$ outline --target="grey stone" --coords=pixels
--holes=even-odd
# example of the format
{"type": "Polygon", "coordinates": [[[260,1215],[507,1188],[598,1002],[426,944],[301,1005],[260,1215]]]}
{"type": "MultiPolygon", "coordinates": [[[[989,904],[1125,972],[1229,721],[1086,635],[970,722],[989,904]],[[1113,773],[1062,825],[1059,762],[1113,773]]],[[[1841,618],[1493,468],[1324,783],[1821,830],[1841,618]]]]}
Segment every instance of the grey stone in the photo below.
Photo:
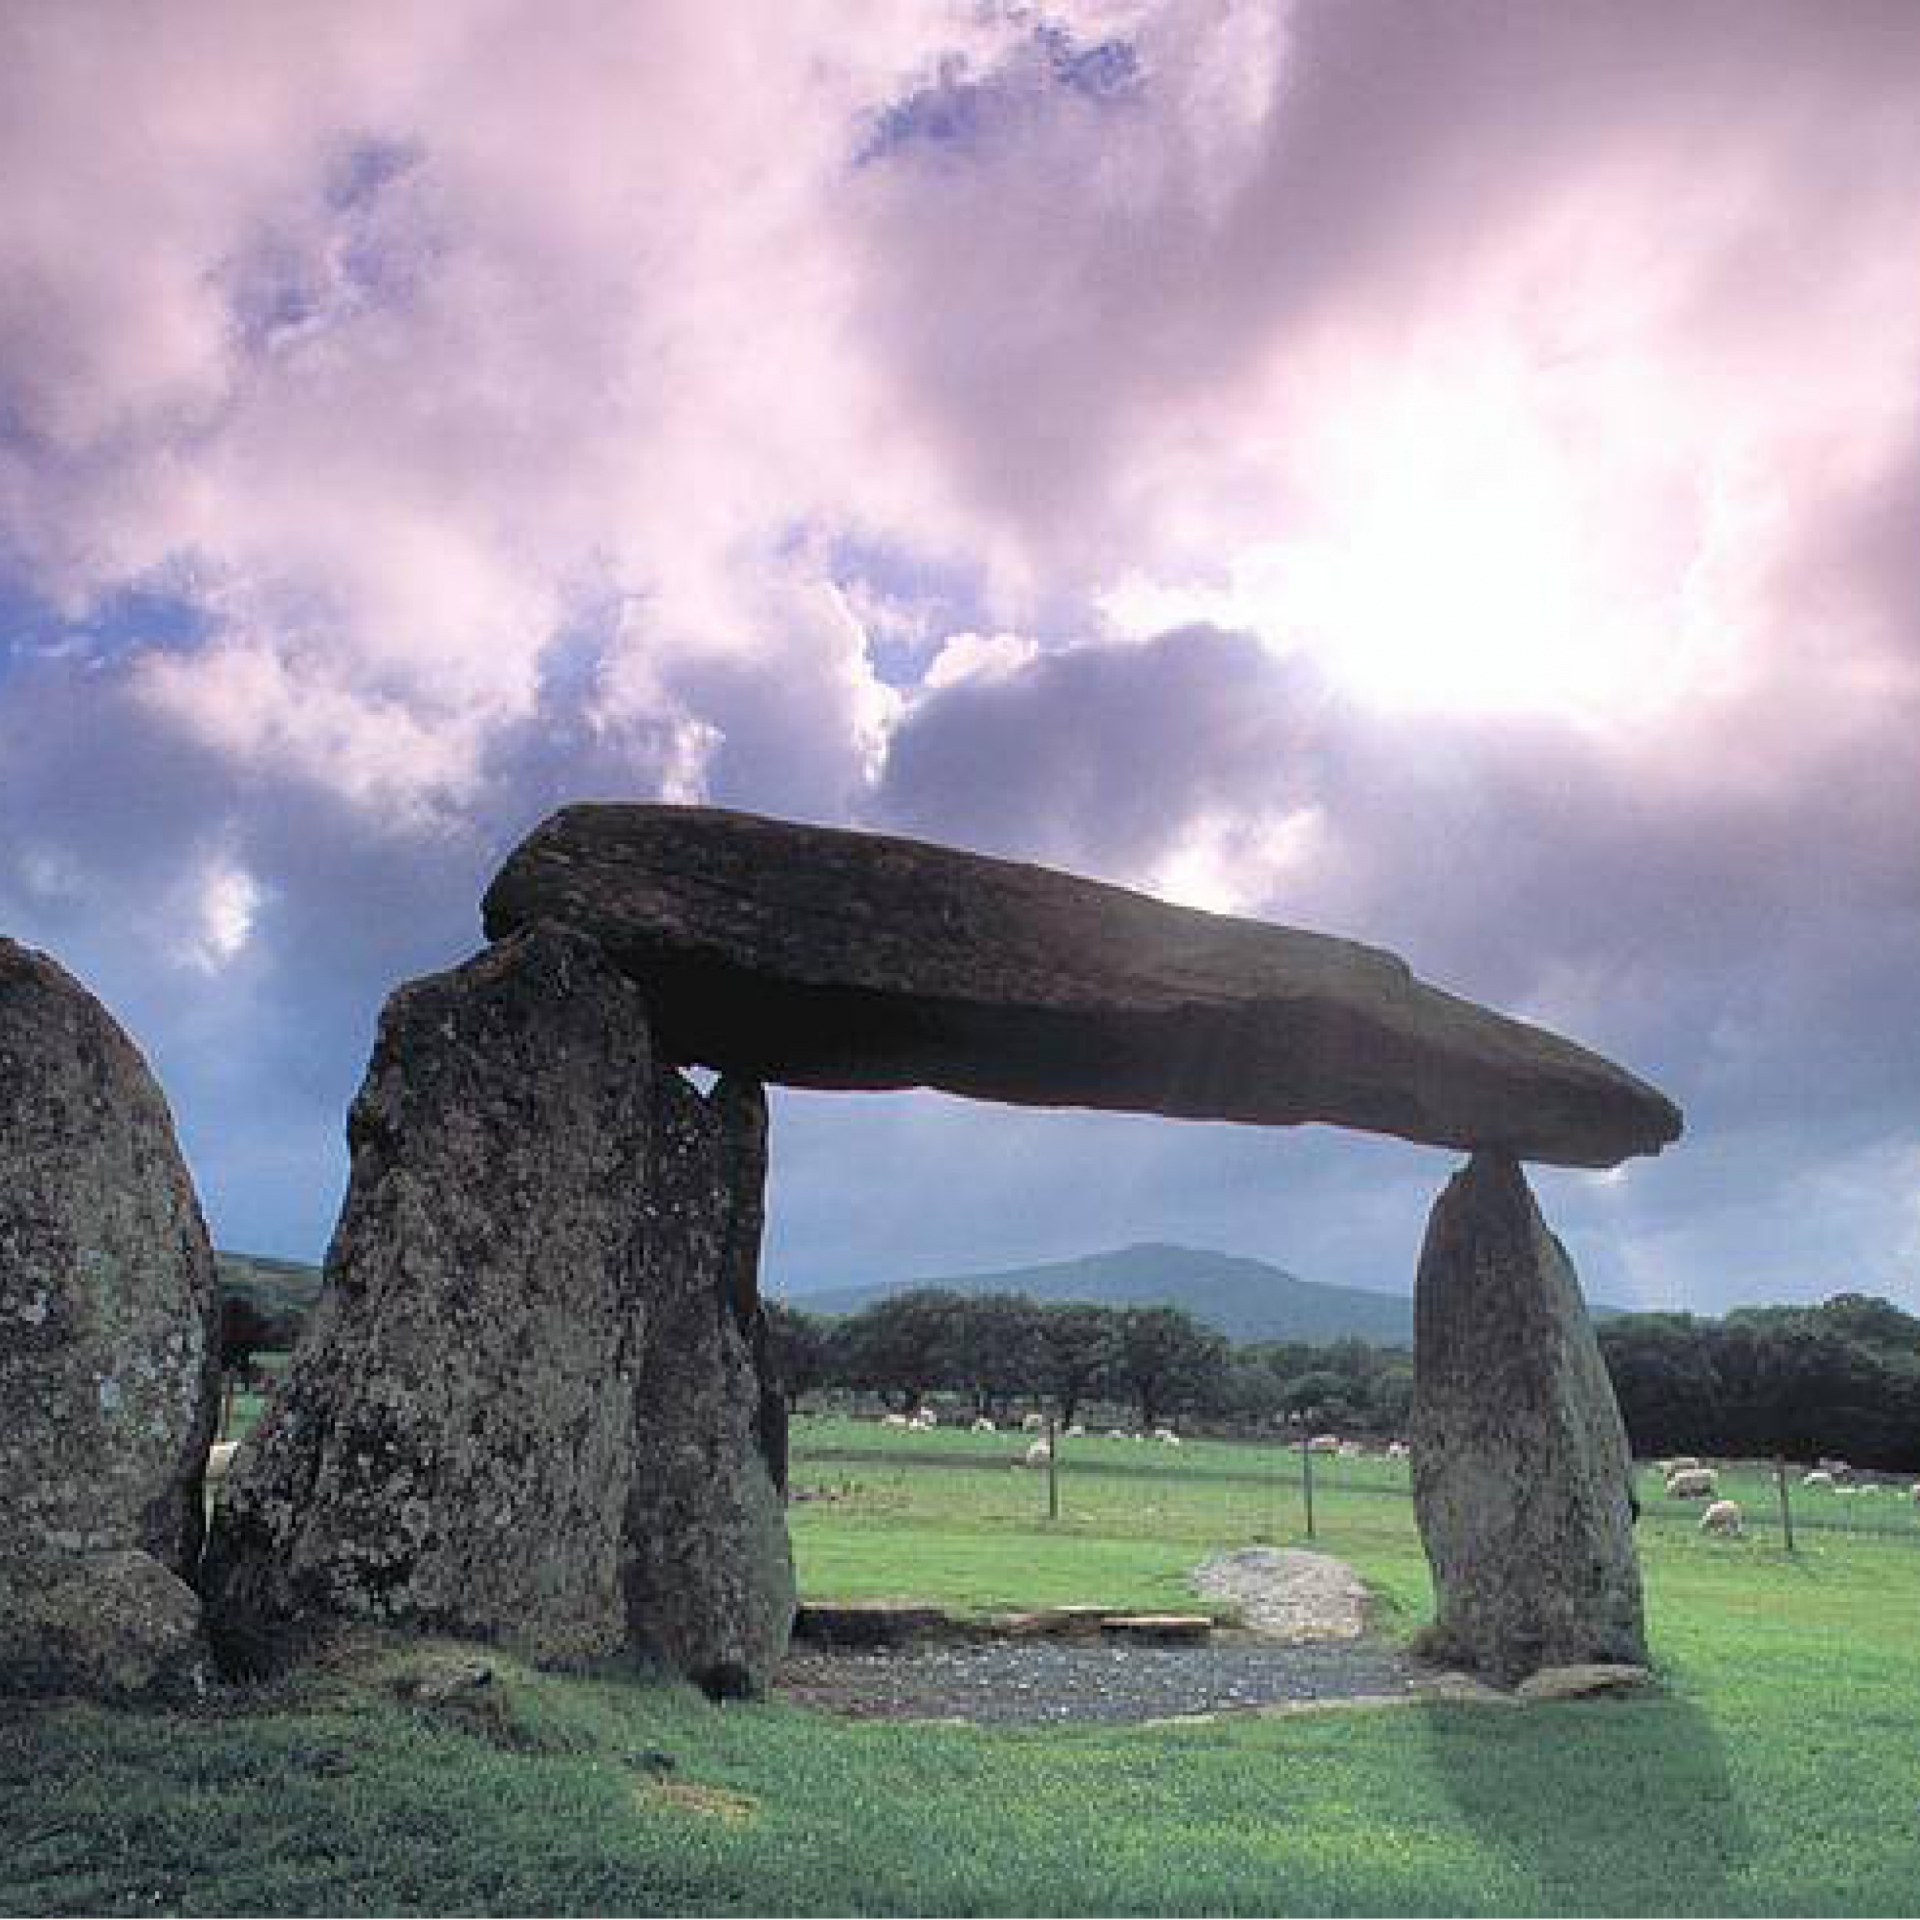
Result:
{"type": "Polygon", "coordinates": [[[155,1577],[192,1576],[202,1540],[202,1475],[217,1411],[218,1298],[208,1237],[165,1101],[136,1048],[100,1003],[49,958],[0,938],[0,1590],[0,1668],[25,1687],[34,1672],[59,1670],[62,1688],[84,1688],[86,1650],[102,1655],[101,1691],[121,1693],[138,1658],[120,1656],[155,1630],[154,1675],[172,1664],[180,1609],[150,1606],[155,1577]],[[77,1590],[90,1593],[85,1617],[67,1634],[47,1608],[77,1590]],[[118,1652],[112,1610],[118,1600],[133,1608],[118,1652]],[[129,1554],[141,1563],[140,1573],[120,1578],[129,1554]]]}
{"type": "Polygon", "coordinates": [[[1518,1698],[1527,1703],[1547,1702],[1642,1691],[1652,1686],[1652,1674],[1644,1665],[1599,1662],[1545,1667],[1522,1681],[1515,1690],[1518,1698]]]}
{"type": "Polygon", "coordinates": [[[544,926],[392,996],[351,1122],[352,1178],[315,1315],[256,1437],[235,1459],[216,1519],[204,1583],[225,1648],[251,1658],[287,1623],[353,1617],[495,1640],[542,1660],[571,1664],[639,1648],[723,1693],[762,1688],[787,1641],[794,1587],[781,1505],[783,1410],[761,1367],[765,1326],[755,1283],[764,1165],[764,1101],[757,1087],[723,1081],[707,1099],[655,1057],[642,996],[583,935],[544,926]]]}
{"type": "Polygon", "coordinates": [[[0,1693],[75,1694],[104,1697],[191,1699],[206,1692],[210,1676],[198,1595],[177,1575],[142,1550],[120,1549],[84,1554],[57,1553],[10,1561],[0,1582],[0,1693]]]}
{"type": "Polygon", "coordinates": [[[1436,1590],[1437,1616],[1424,1650],[1507,1683],[1546,1667],[1591,1662],[1645,1664],[1641,1582],[1631,1533],[1629,1456],[1624,1428],[1571,1263],[1546,1227],[1518,1165],[1505,1156],[1478,1153],[1444,1190],[1429,1223],[1416,1283],[1416,1358],[1411,1430],[1415,1510],[1436,1590]]]}
{"type": "Polygon", "coordinates": [[[1656,1150],[1679,1135],[1680,1113],[1652,1087],[1576,1044],[1423,984],[1391,953],[1314,933],[1194,911],[1062,873],[916,842],[705,809],[644,805],[576,805],[552,817],[513,853],[485,896],[486,931],[501,938],[544,917],[591,931],[646,990],[666,1056],[764,1080],[824,1088],[934,1087],[989,1100],[1273,1124],[1327,1121],[1454,1147],[1496,1147],[1524,1158],[1595,1167],[1656,1150]]]}

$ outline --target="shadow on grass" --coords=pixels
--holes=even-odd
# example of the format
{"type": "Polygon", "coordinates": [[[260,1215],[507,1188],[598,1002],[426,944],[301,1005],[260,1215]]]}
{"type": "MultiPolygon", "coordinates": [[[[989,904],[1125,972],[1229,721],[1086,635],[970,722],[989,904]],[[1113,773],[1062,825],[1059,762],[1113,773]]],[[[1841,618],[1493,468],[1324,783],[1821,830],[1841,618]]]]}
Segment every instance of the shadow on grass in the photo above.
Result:
{"type": "Polygon", "coordinates": [[[1720,1914],[1739,1910],[1733,1884],[1752,1853],[1752,1835],[1731,1783],[1719,1740],[1707,1718],[1684,1699],[1665,1697],[1599,1700],[1509,1710],[1437,1704],[1426,1711],[1426,1727],[1437,1780],[1464,1820],[1490,1851],[1539,1885],[1538,1912],[1720,1914]]]}

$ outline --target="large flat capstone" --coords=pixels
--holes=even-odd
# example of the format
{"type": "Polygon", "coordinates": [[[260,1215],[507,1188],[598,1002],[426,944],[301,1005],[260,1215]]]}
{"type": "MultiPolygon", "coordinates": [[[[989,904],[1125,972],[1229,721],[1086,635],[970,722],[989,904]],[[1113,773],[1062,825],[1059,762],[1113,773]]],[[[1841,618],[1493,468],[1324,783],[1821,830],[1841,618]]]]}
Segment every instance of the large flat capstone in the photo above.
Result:
{"type": "Polygon", "coordinates": [[[1645,1082],[1573,1042],[1424,984],[1387,951],[1292,928],[1196,911],[1072,875],[919,842],[700,808],[605,804],[570,806],[544,823],[512,854],[485,896],[485,930],[497,940],[546,918],[591,932],[643,988],[666,1056],[765,1081],[829,1089],[937,1088],[983,1099],[1280,1125],[1319,1121],[1558,1164],[1601,1167],[1657,1150],[1680,1134],[1679,1110],[1645,1082]]]}

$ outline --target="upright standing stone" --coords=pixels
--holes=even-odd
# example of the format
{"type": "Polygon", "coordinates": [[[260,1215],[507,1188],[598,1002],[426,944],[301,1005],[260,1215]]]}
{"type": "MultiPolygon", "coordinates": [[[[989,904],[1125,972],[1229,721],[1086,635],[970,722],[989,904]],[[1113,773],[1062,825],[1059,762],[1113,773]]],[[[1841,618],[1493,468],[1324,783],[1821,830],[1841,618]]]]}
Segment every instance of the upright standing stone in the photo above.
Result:
{"type": "Polygon", "coordinates": [[[0,938],[0,1690],[77,1690],[107,1694],[194,1685],[200,1676],[199,1606],[189,1587],[202,1541],[202,1477],[217,1410],[218,1298],[209,1240],[163,1097],[135,1047],[98,1001],[48,958],[0,938]]]}
{"type": "Polygon", "coordinates": [[[496,1638],[543,1659],[573,1663],[641,1646],[722,1692],[758,1688],[783,1650],[794,1604],[773,1437],[758,1432],[760,1308],[753,1278],[765,1162],[759,1089],[723,1083],[709,1100],[655,1058],[643,998],[586,936],[539,925],[453,971],[404,986],[388,1003],[368,1077],[351,1117],[352,1177],[317,1311],[257,1438],[237,1455],[216,1523],[205,1583],[218,1628],[234,1649],[283,1622],[342,1615],[496,1638]]]}
{"type": "Polygon", "coordinates": [[[1568,1256],[1546,1227],[1518,1164],[1506,1155],[1479,1152],[1451,1182],[1433,1210],[1421,1257],[1416,1290],[1416,1363],[1411,1435],[1416,1513],[1437,1591],[1432,1651],[1502,1680],[1517,1680],[1543,1667],[1586,1662],[1643,1663],[1646,1658],[1640,1581],[1631,1531],[1630,1460],[1623,1424],[1568,1256]]]}

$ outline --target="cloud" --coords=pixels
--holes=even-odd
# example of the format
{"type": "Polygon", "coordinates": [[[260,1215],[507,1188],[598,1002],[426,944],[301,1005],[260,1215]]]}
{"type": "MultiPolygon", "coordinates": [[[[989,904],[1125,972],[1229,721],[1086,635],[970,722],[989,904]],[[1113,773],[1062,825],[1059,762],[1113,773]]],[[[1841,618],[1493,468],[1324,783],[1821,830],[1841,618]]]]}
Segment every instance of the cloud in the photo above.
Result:
{"type": "MultiPolygon", "coordinates": [[[[834,5],[331,7],[286,17],[213,0],[161,16],[77,0],[0,20],[0,914],[77,962],[156,1053],[224,1231],[313,1248],[339,1175],[338,1120],[386,988],[466,950],[491,864],[551,806],[586,795],[666,795],[908,830],[1386,942],[1443,982],[1566,1027],[1673,1085],[1696,1123],[1686,1147],[1612,1188],[1556,1182],[1555,1202],[1618,1289],[1804,1284],[1823,1242],[1909,1292],[1916,874],[1920,261],[1920,17],[1907,5],[1688,0],[1663,8],[1174,0],[869,6],[855,35],[834,5]]],[[[872,1111],[785,1106],[782,1244],[905,1260],[921,1219],[949,1264],[1020,1222],[1055,1251],[1128,1232],[1233,1241],[1334,1278],[1405,1271],[1427,1172],[1374,1148],[1050,1118],[1005,1129],[940,1103],[872,1111]],[[849,1182],[919,1138],[978,1168],[978,1191],[899,1172],[897,1219],[884,1226],[849,1182]]]]}

